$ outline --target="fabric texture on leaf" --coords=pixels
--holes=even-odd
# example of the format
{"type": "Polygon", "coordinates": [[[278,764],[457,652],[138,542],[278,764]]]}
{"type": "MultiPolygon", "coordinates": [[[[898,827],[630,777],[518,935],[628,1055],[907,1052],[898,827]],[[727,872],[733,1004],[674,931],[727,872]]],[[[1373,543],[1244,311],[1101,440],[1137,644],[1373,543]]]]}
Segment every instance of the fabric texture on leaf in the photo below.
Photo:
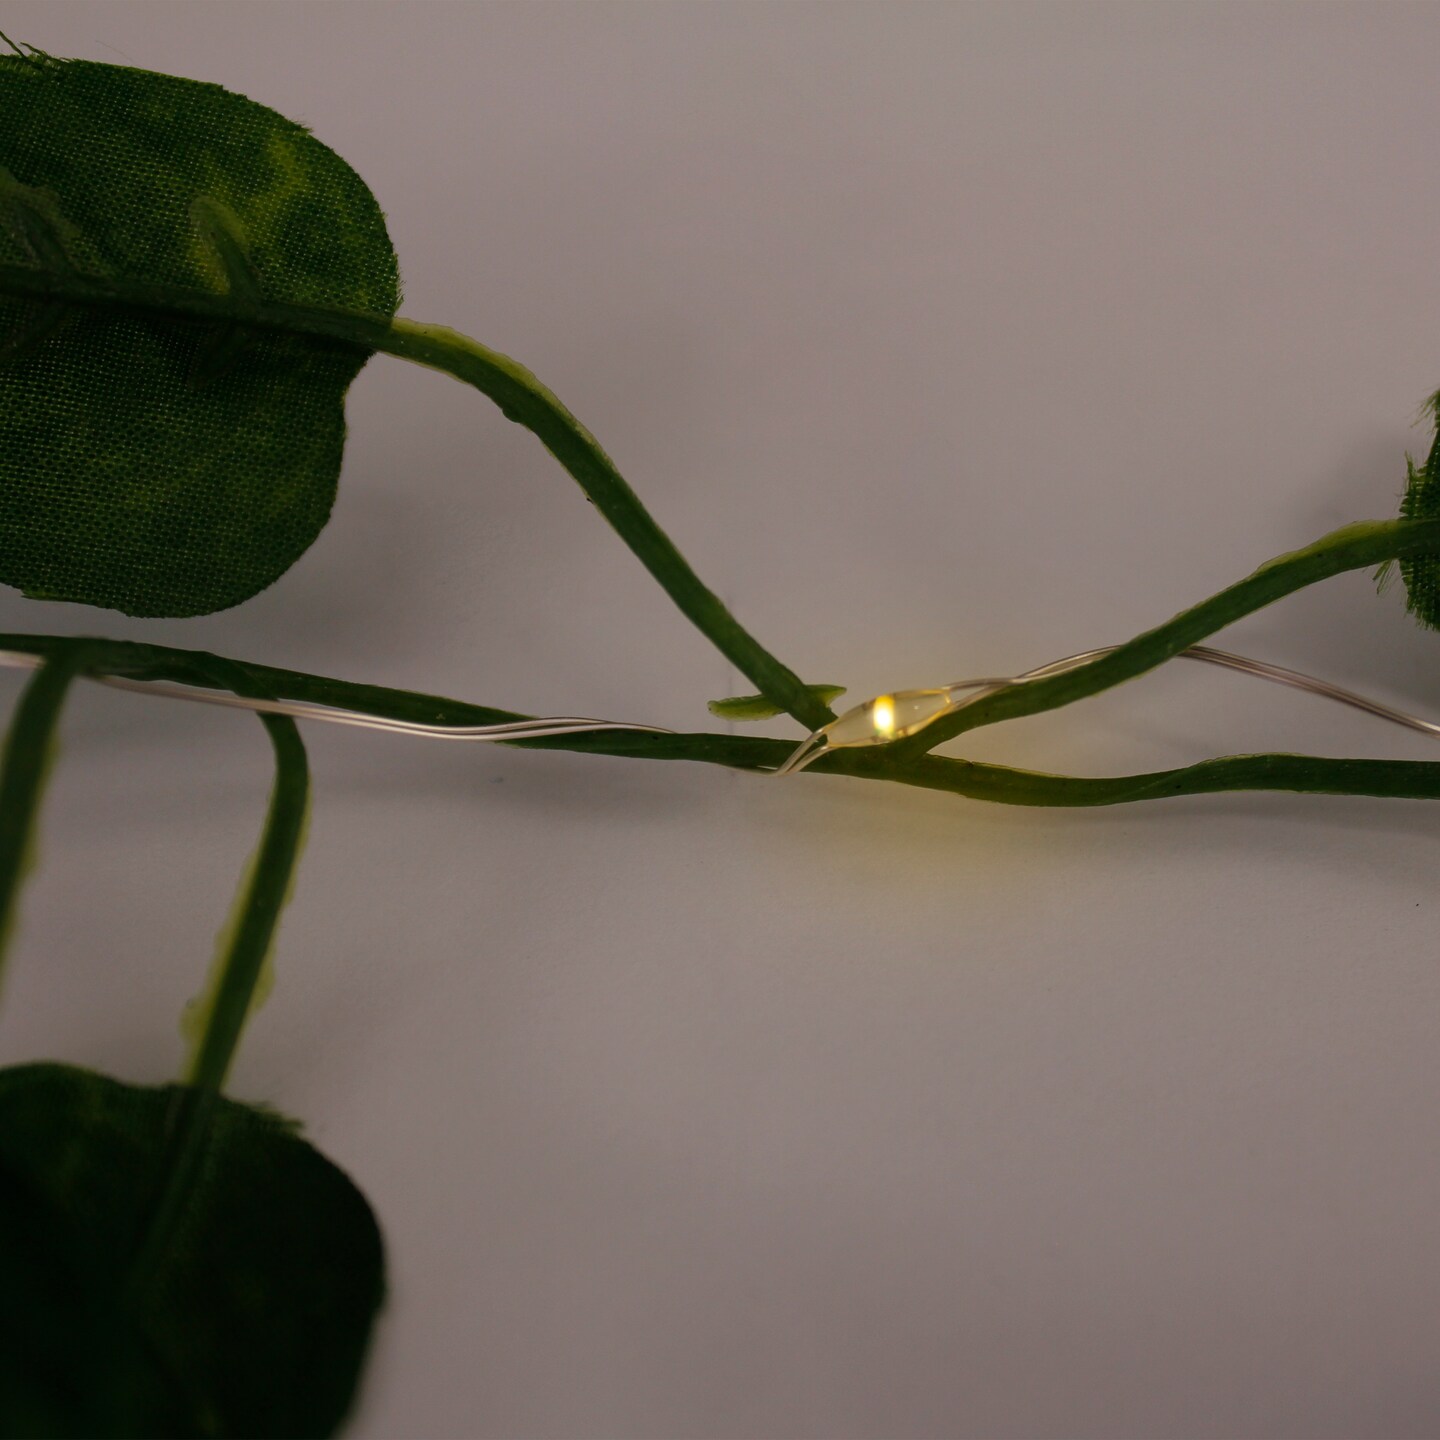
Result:
{"type": "MultiPolygon", "coordinates": [[[[1425,409],[1436,421],[1436,437],[1423,467],[1418,467],[1407,454],[1407,486],[1401,502],[1401,516],[1406,519],[1427,520],[1440,518],[1440,392],[1427,399],[1425,409]]],[[[1399,560],[1398,565],[1407,591],[1407,608],[1425,626],[1440,629],[1440,555],[1422,554],[1399,560]]]]}
{"type": "MultiPolygon", "coordinates": [[[[36,598],[78,601],[140,615],[198,615],[235,605],[279,578],[316,538],[333,506],[345,434],[342,398],[370,351],[326,338],[96,307],[0,298],[0,580],[36,598]]],[[[0,56],[0,262],[231,294],[241,315],[246,298],[343,308],[392,317],[400,301],[397,261],[377,201],[353,170],[303,127],[218,85],[86,61],[0,56]]]]}
{"type": "Polygon", "coordinates": [[[350,1180],[276,1115],[221,1098],[215,1101],[201,1164],[165,1251],[153,1270],[137,1276],[131,1268],[165,1179],[177,1087],[135,1087],[74,1067],[45,1063],[0,1070],[0,1437],[129,1436],[303,1437],[335,1434],[350,1408],[383,1287],[383,1249],[372,1211],[350,1180]]]}

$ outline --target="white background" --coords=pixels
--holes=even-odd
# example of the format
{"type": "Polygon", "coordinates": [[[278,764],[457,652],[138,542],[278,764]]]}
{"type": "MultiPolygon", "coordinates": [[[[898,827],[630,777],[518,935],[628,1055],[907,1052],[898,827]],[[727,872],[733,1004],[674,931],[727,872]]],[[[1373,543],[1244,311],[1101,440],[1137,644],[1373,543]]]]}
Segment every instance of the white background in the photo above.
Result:
{"type": "MultiPolygon", "coordinates": [[[[292,1112],[371,1197],[388,1236],[391,1290],[353,1437],[1433,1436],[1440,1428],[1438,808],[1425,802],[1230,794],[1093,812],[1034,812],[814,775],[784,784],[720,769],[409,742],[311,727],[314,827],[278,952],[279,987],[249,1034],[232,1090],[292,1112]]],[[[361,172],[390,216],[412,318],[451,324],[528,363],[592,429],[704,578],[803,677],[873,692],[1025,667],[1129,636],[1345,521],[1394,515],[1417,406],[1440,382],[1440,10],[1406,5],[150,4],[4,3],[5,31],[50,51],[217,81],[308,125],[361,172]]],[[[208,620],[153,622],[0,596],[0,628],[145,638],[514,708],[707,728],[706,699],[750,689],[682,618],[535,440],[450,379],[379,356],[350,392],[350,441],[335,519],[306,558],[261,598],[208,620]]],[[[253,720],[84,687],[74,695],[0,1018],[0,1059],[63,1058],[158,1084],[181,1062],[175,1016],[199,981],[264,809],[269,749],[253,720]]],[[[964,738],[957,753],[1065,773],[1121,773],[1262,748],[1427,758],[1427,742],[1298,694],[1182,665],[1065,712],[964,738]]],[[[1440,642],[1356,573],[1226,631],[1220,643],[1440,715],[1440,642]]]]}

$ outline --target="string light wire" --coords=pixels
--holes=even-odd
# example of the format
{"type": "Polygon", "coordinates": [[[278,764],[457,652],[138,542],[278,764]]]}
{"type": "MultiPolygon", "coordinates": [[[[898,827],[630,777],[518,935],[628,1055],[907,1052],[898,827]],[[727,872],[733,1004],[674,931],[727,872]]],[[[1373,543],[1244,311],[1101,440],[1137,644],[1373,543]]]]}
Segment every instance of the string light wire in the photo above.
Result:
{"type": "MultiPolygon", "coordinates": [[[[848,711],[807,737],[772,774],[780,776],[798,773],[830,750],[881,745],[918,733],[937,720],[1009,687],[1066,673],[1121,648],[1114,645],[1081,652],[1009,678],[986,677],[958,681],[935,689],[900,691],[874,698],[848,711]]],[[[1312,693],[1388,721],[1439,738],[1440,724],[1409,714],[1320,679],[1299,672],[1198,644],[1178,653],[1178,657],[1205,662],[1312,693]]]]}
{"type": "MultiPolygon", "coordinates": [[[[434,739],[484,742],[546,737],[603,730],[622,730],[661,734],[677,733],[660,727],[579,717],[546,717],[484,725],[449,725],[406,720],[305,702],[247,697],[191,685],[90,673],[83,678],[121,690],[250,711],[273,714],[434,739]]],[[[0,666],[37,669],[45,663],[45,656],[26,652],[0,651],[0,666]]]]}
{"type": "MultiPolygon", "coordinates": [[[[114,675],[88,674],[84,678],[113,688],[148,695],[439,740],[497,742],[603,731],[627,731],[666,735],[678,733],[663,727],[582,717],[540,717],[484,725],[452,725],[407,720],[307,702],[254,698],[187,684],[114,675]]],[[[918,733],[937,720],[1004,689],[1068,672],[1118,649],[1113,645],[1081,652],[1012,677],[971,678],[932,689],[898,691],[872,698],[810,734],[771,774],[778,777],[798,773],[830,750],[882,745],[918,733]]],[[[1440,737],[1440,723],[1420,718],[1301,672],[1197,644],[1176,657],[1200,661],[1315,694],[1432,737],[1440,737]]],[[[36,669],[47,663],[44,654],[0,650],[0,667],[36,669]]]]}

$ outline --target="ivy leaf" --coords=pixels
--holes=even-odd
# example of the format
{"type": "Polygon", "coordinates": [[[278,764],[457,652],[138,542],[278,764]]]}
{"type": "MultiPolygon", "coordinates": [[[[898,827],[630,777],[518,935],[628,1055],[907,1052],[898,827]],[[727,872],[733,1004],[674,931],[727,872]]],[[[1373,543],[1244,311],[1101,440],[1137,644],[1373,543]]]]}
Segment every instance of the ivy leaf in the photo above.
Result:
{"type": "MultiPolygon", "coordinates": [[[[719,718],[735,721],[760,721],[785,713],[784,707],[776,704],[764,695],[748,695],[707,702],[709,711],[719,718]]],[[[803,687],[823,705],[829,706],[833,700],[845,693],[846,687],[821,684],[816,684],[803,687]]]]}
{"type": "Polygon", "coordinates": [[[153,1269],[138,1273],[135,1262],[166,1175],[172,1117],[181,1087],[135,1087],[75,1067],[44,1063],[0,1070],[0,1436],[124,1436],[304,1437],[333,1435],[349,1409],[383,1288],[382,1244],[370,1207],[348,1178],[275,1114],[217,1097],[210,1115],[207,1145],[183,1214],[153,1269]]]}
{"type": "MultiPolygon", "coordinates": [[[[1421,414],[1433,422],[1436,434],[1424,465],[1418,467],[1411,456],[1406,455],[1407,480],[1400,511],[1402,519],[1425,520],[1440,518],[1440,391],[1425,401],[1421,414]]],[[[1405,585],[1408,611],[1425,627],[1440,628],[1440,558],[1433,554],[1420,554],[1383,564],[1377,574],[1382,591],[1392,578],[1397,565],[1405,585]]]]}
{"type": "Polygon", "coordinates": [[[343,395],[371,352],[357,343],[245,323],[262,303],[321,306],[392,318],[400,300],[397,261],[377,202],[353,169],[299,124],[215,84],[35,53],[0,56],[0,263],[44,270],[53,293],[45,299],[0,296],[0,581],[36,598],[78,601],[144,616],[198,615],[235,605],[275,581],[308,547],[329,519],[345,437],[343,395]],[[66,281],[78,296],[97,280],[137,282],[224,296],[223,318],[203,322],[155,312],[66,302],[66,281]]]}

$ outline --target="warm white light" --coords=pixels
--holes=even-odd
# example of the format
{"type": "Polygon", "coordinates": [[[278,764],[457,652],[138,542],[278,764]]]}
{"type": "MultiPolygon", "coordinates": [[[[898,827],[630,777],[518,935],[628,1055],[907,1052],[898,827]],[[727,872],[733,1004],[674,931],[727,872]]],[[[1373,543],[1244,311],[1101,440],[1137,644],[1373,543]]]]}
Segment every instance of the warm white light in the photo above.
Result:
{"type": "Polygon", "coordinates": [[[893,735],[895,728],[895,714],[893,698],[889,696],[880,696],[873,703],[873,719],[876,732],[888,738],[893,735]]]}

